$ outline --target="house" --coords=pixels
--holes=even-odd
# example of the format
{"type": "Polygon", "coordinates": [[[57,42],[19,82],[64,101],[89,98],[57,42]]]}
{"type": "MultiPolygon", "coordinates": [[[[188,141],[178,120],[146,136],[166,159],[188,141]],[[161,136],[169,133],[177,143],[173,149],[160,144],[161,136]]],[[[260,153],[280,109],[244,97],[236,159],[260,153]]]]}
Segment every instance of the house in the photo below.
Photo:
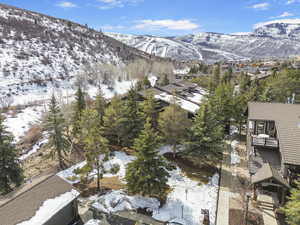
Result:
{"type": "Polygon", "coordinates": [[[79,220],[77,208],[77,198],[79,194],[71,185],[56,175],[55,176],[51,176],[45,179],[31,188],[21,193],[0,206],[0,224],[3,225],[69,225],[73,224],[79,220]]]}
{"type": "Polygon", "coordinates": [[[247,143],[247,147],[249,163],[249,170],[254,192],[256,197],[257,192],[263,192],[276,197],[279,204],[284,204],[286,194],[294,180],[300,172],[300,104],[265,103],[251,102],[248,105],[248,122],[247,143]]]}
{"type": "Polygon", "coordinates": [[[206,91],[199,87],[195,84],[187,81],[178,81],[180,82],[175,82],[165,86],[157,86],[139,92],[142,101],[148,93],[152,93],[156,99],[160,102],[160,107],[164,107],[168,105],[173,102],[178,105],[183,109],[187,111],[189,115],[189,117],[193,117],[200,107],[202,100],[207,93],[206,91]]]}

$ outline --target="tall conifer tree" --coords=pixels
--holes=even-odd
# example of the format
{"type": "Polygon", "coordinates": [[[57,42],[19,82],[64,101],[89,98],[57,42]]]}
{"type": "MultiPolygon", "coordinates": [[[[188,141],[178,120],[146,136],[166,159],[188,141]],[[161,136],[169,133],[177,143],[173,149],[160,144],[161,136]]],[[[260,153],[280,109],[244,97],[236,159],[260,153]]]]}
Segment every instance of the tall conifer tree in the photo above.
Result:
{"type": "Polygon", "coordinates": [[[288,201],[285,206],[284,209],[285,214],[286,216],[286,220],[289,225],[299,225],[300,223],[300,180],[295,181],[296,187],[292,188],[290,197],[288,197],[288,201]]]}
{"type": "Polygon", "coordinates": [[[7,132],[5,127],[3,123],[4,119],[0,111],[0,192],[5,194],[12,190],[13,185],[14,186],[20,186],[22,183],[24,178],[22,169],[21,169],[17,155],[17,151],[14,144],[13,143],[13,137],[7,132]]]}
{"type": "Polygon", "coordinates": [[[84,93],[82,90],[82,89],[79,85],[76,93],[75,96],[74,110],[73,115],[73,136],[77,137],[76,136],[80,133],[80,122],[83,110],[86,108],[86,105],[84,93]]]}
{"type": "Polygon", "coordinates": [[[44,126],[45,129],[48,133],[49,137],[49,141],[46,145],[51,148],[51,154],[52,158],[57,157],[59,164],[60,169],[64,169],[66,166],[64,158],[67,154],[68,149],[69,151],[70,144],[65,134],[66,130],[66,126],[65,121],[54,95],[53,94],[50,102],[49,105],[49,112],[48,112],[44,126]]]}
{"type": "Polygon", "coordinates": [[[223,133],[222,128],[218,123],[213,114],[209,109],[209,104],[203,104],[200,109],[195,116],[193,125],[191,128],[191,138],[187,141],[186,146],[187,146],[186,151],[187,155],[192,156],[200,156],[203,162],[209,162],[219,158],[221,155],[222,150],[221,146],[223,137],[223,133]]]}
{"type": "Polygon", "coordinates": [[[145,122],[147,120],[145,119],[149,119],[153,129],[154,128],[156,131],[158,128],[158,124],[159,108],[159,104],[152,93],[147,93],[146,97],[142,104],[142,115],[145,122]]]}
{"type": "Polygon", "coordinates": [[[82,141],[84,145],[84,153],[87,163],[88,168],[90,168],[90,171],[94,169],[97,171],[97,189],[100,190],[100,181],[103,176],[103,160],[108,157],[109,149],[108,144],[108,140],[102,136],[103,130],[102,132],[102,127],[99,126],[101,118],[96,110],[88,109],[83,111],[81,122],[81,135],[82,141]]]}
{"type": "Polygon", "coordinates": [[[190,120],[188,119],[188,115],[186,111],[185,111],[179,106],[175,104],[170,104],[169,106],[165,108],[163,112],[160,113],[159,118],[159,129],[163,136],[163,138],[167,144],[171,145],[173,149],[174,155],[176,154],[176,146],[182,142],[187,135],[187,131],[190,124],[190,120]]]}
{"type": "Polygon", "coordinates": [[[129,192],[133,194],[140,194],[144,196],[150,196],[163,197],[168,187],[167,182],[169,174],[166,170],[166,163],[161,156],[158,155],[157,150],[159,146],[159,141],[160,139],[158,134],[152,127],[149,119],[148,118],[145,124],[144,129],[136,140],[133,147],[136,151],[136,160],[128,164],[125,178],[127,182],[127,187],[129,192]]]}

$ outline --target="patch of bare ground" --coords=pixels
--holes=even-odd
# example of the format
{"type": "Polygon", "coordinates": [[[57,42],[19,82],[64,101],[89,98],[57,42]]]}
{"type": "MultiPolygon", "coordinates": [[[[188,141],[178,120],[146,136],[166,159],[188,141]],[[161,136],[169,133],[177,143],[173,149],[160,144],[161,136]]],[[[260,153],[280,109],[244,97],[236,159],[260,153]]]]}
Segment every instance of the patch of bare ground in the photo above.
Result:
{"type": "Polygon", "coordinates": [[[202,160],[195,158],[188,158],[177,155],[176,154],[175,158],[173,153],[168,153],[164,154],[165,159],[166,157],[170,162],[174,162],[182,171],[185,175],[191,179],[200,183],[200,184],[204,184],[208,183],[210,177],[211,177],[217,172],[217,168],[213,165],[205,164],[206,165],[198,163],[202,160]]]}
{"type": "MultiPolygon", "coordinates": [[[[22,162],[22,167],[24,171],[25,179],[26,179],[37,176],[44,173],[55,173],[59,171],[58,164],[58,160],[54,158],[50,157],[50,154],[51,150],[45,147],[42,147],[39,151],[28,158],[22,162]]],[[[65,157],[67,167],[69,167],[83,160],[83,159],[82,155],[78,154],[77,152],[73,151],[65,157]]]]}
{"type": "Polygon", "coordinates": [[[17,144],[17,147],[19,151],[23,154],[26,154],[42,137],[42,130],[43,132],[41,125],[37,124],[35,124],[29,129],[17,144]]]}
{"type": "MultiPolygon", "coordinates": [[[[230,209],[229,212],[229,225],[241,225],[245,224],[245,222],[244,215],[245,215],[243,210],[235,209],[230,209]]],[[[261,215],[253,213],[254,212],[249,212],[247,220],[247,224],[250,225],[264,225],[263,219],[261,215]]]]}
{"type": "MultiPolygon", "coordinates": [[[[121,182],[121,181],[118,176],[114,176],[116,177],[110,177],[106,178],[106,177],[100,180],[100,186],[102,191],[117,190],[123,189],[125,188],[125,184],[121,182]]],[[[80,189],[81,197],[85,198],[99,193],[99,192],[97,189],[97,183],[96,179],[93,179],[90,183],[86,184],[79,183],[74,185],[79,191],[80,189]]]]}

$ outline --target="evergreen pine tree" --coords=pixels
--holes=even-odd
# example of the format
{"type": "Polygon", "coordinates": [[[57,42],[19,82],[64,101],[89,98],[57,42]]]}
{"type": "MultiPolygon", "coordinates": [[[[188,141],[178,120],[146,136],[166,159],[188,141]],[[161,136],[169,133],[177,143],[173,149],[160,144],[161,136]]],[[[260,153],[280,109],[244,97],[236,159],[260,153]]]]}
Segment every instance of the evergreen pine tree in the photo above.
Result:
{"type": "Polygon", "coordinates": [[[69,149],[70,145],[69,141],[65,135],[66,128],[64,119],[54,95],[53,94],[50,102],[49,105],[49,111],[45,121],[44,128],[47,132],[49,136],[49,140],[47,144],[48,147],[51,148],[51,154],[52,158],[57,157],[59,164],[60,169],[65,169],[66,165],[64,161],[64,157],[69,149]]]}
{"type": "Polygon", "coordinates": [[[179,106],[175,104],[170,104],[169,106],[165,108],[163,112],[160,113],[158,122],[160,131],[163,135],[163,138],[167,144],[171,145],[173,149],[174,155],[175,157],[176,151],[176,146],[182,142],[186,136],[187,132],[187,130],[190,124],[190,120],[188,118],[187,112],[185,111],[179,106]]]}
{"type": "Polygon", "coordinates": [[[231,67],[229,67],[228,71],[225,72],[222,78],[222,82],[227,83],[227,82],[231,82],[233,76],[233,72],[231,67]]]}
{"type": "Polygon", "coordinates": [[[73,115],[73,136],[77,137],[76,136],[80,133],[80,123],[79,125],[81,118],[82,112],[86,107],[85,97],[83,92],[80,86],[79,85],[76,93],[75,96],[74,112],[73,115]]]}
{"type": "Polygon", "coordinates": [[[221,146],[223,138],[223,128],[218,123],[213,114],[210,110],[208,104],[203,104],[200,109],[195,116],[193,125],[191,128],[191,136],[186,143],[186,154],[189,156],[199,156],[204,163],[212,161],[220,158],[222,150],[221,146]]]}
{"type": "Polygon", "coordinates": [[[152,93],[147,93],[145,100],[142,103],[142,116],[145,122],[147,118],[149,118],[152,126],[156,131],[158,129],[158,125],[159,107],[160,107],[158,101],[157,101],[152,93]]]}
{"type": "Polygon", "coordinates": [[[97,174],[97,188],[100,192],[100,181],[103,177],[103,161],[108,155],[109,151],[108,144],[108,140],[102,136],[102,128],[98,125],[101,123],[101,119],[97,110],[87,109],[83,111],[80,126],[81,124],[81,138],[84,145],[84,153],[87,163],[89,169],[87,172],[91,171],[96,168],[97,174]]]}
{"type": "Polygon", "coordinates": [[[142,81],[144,89],[150,88],[151,86],[151,84],[147,76],[144,76],[143,80],[142,81]]]}
{"type": "Polygon", "coordinates": [[[239,84],[240,94],[242,94],[248,91],[251,85],[251,80],[249,76],[243,72],[242,72],[239,79],[239,84]]]}
{"type": "Polygon", "coordinates": [[[220,66],[221,65],[217,64],[214,69],[213,72],[212,76],[210,77],[209,82],[208,88],[209,90],[209,94],[212,95],[214,94],[215,90],[221,82],[221,71],[220,66]]]}
{"type": "Polygon", "coordinates": [[[6,130],[5,126],[3,125],[4,119],[0,111],[0,192],[4,194],[9,193],[12,189],[12,185],[15,186],[20,186],[22,183],[24,178],[23,175],[23,170],[21,169],[17,155],[17,151],[14,144],[13,143],[13,138],[6,130]]]}
{"type": "Polygon", "coordinates": [[[116,96],[112,98],[111,102],[107,108],[105,110],[105,114],[103,118],[104,130],[104,136],[109,140],[110,144],[122,145],[122,140],[124,133],[124,128],[123,124],[124,120],[123,114],[124,104],[122,100],[117,96],[116,96]]]}
{"type": "Polygon", "coordinates": [[[227,83],[222,83],[218,85],[218,86],[215,90],[214,94],[210,96],[209,95],[208,102],[211,113],[215,114],[215,118],[221,125],[225,125],[225,132],[227,133],[229,132],[230,124],[231,119],[234,117],[234,96],[233,87],[231,84],[227,83]]]}
{"type": "Polygon", "coordinates": [[[218,65],[214,68],[213,75],[213,80],[216,86],[218,86],[221,80],[221,68],[219,64],[216,64],[218,65]]]}
{"type": "Polygon", "coordinates": [[[161,83],[161,86],[165,86],[169,84],[170,83],[168,77],[168,76],[169,75],[165,74],[161,83]]]}
{"type": "Polygon", "coordinates": [[[103,126],[103,120],[105,112],[106,104],[107,104],[102,92],[100,88],[99,90],[95,100],[95,110],[97,111],[99,119],[99,126],[103,126]]]}
{"type": "Polygon", "coordinates": [[[127,99],[124,101],[123,108],[122,131],[123,129],[122,141],[122,145],[128,147],[132,146],[133,142],[134,139],[137,138],[143,126],[139,104],[138,98],[139,98],[137,91],[133,88],[131,88],[128,93],[127,95],[127,99]]]}
{"type": "Polygon", "coordinates": [[[168,188],[167,182],[169,175],[166,169],[166,163],[161,156],[159,156],[156,149],[159,147],[159,141],[160,139],[157,132],[151,127],[150,119],[147,119],[145,124],[144,129],[136,140],[135,140],[133,148],[136,150],[136,160],[128,164],[125,178],[127,182],[127,187],[129,192],[133,194],[140,194],[146,196],[162,197],[165,193],[168,188]]]}
{"type": "Polygon", "coordinates": [[[284,210],[286,216],[286,220],[289,225],[299,225],[300,223],[300,180],[295,181],[296,187],[291,189],[291,195],[287,198],[289,199],[285,206],[283,210],[284,210]]]}

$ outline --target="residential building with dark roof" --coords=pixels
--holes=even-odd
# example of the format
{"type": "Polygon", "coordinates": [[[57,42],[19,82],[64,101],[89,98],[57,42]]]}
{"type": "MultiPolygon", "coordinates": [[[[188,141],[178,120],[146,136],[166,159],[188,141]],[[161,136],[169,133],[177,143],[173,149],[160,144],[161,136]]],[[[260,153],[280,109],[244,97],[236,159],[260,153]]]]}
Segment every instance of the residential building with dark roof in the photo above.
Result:
{"type": "Polygon", "coordinates": [[[44,180],[6,202],[0,206],[0,224],[3,225],[72,225],[79,220],[77,205],[77,198],[79,194],[71,185],[59,177],[57,176],[50,176],[44,180]]]}
{"type": "Polygon", "coordinates": [[[259,190],[276,195],[280,204],[284,203],[287,191],[300,172],[300,104],[265,103],[251,102],[248,105],[248,121],[247,144],[249,163],[249,170],[251,177],[251,181],[255,191],[259,190]]]}

